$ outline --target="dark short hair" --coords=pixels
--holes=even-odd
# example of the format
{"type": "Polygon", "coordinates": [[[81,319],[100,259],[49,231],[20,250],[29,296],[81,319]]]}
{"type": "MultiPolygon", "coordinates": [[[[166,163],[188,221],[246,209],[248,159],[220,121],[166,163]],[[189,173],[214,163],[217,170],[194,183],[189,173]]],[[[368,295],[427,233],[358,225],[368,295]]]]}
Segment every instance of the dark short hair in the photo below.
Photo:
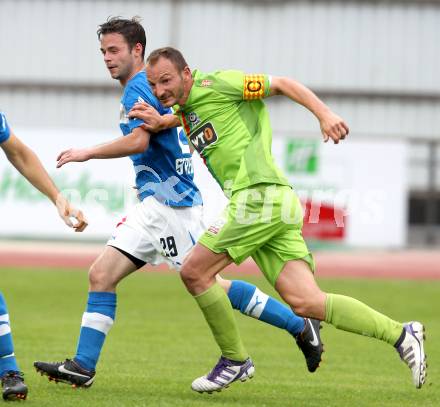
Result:
{"type": "Polygon", "coordinates": [[[140,22],[140,17],[136,16],[131,19],[124,19],[120,17],[109,17],[106,22],[100,25],[97,31],[98,39],[100,40],[102,35],[113,33],[117,33],[122,35],[129,46],[130,52],[136,44],[140,43],[143,47],[142,54],[143,59],[145,55],[146,39],[145,31],[140,22]]]}
{"type": "Polygon", "coordinates": [[[188,65],[181,52],[175,48],[169,47],[165,47],[153,50],[147,58],[147,64],[153,65],[157,63],[158,59],[162,57],[171,61],[176,68],[180,71],[183,71],[188,65]]]}

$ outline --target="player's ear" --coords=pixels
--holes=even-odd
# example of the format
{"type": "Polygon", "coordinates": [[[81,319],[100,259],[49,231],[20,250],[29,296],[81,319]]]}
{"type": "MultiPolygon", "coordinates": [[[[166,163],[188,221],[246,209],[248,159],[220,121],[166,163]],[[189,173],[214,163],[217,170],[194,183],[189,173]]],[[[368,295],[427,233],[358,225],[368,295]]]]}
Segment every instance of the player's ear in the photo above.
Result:
{"type": "Polygon", "coordinates": [[[192,75],[190,68],[187,66],[183,69],[182,74],[185,80],[187,80],[191,79],[192,75]]]}
{"type": "Polygon", "coordinates": [[[143,47],[141,43],[136,43],[136,46],[135,44],[134,49],[138,55],[142,55],[143,47]]]}

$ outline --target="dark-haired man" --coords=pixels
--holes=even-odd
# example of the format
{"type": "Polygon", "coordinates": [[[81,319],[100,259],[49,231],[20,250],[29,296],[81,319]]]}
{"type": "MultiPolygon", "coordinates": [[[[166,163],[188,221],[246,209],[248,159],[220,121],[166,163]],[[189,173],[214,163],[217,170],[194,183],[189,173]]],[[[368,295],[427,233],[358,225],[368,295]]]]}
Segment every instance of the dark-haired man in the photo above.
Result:
{"type": "MultiPolygon", "coordinates": [[[[85,149],[71,149],[60,153],[58,167],[73,161],[85,161],[96,158],[112,158],[130,156],[136,173],[136,184],[140,201],[119,224],[103,252],[91,267],[89,274],[90,289],[87,309],[83,316],[77,351],[74,359],[58,363],[35,362],[36,369],[57,381],[67,382],[76,386],[89,387],[93,382],[97,363],[107,334],[113,324],[116,308],[116,287],[121,280],[147,263],[154,264],[165,262],[179,270],[186,255],[203,232],[201,195],[193,181],[192,161],[186,137],[179,137],[175,128],[163,130],[152,136],[143,128],[143,122],[138,119],[129,119],[128,112],[139,101],[147,101],[158,114],[168,114],[171,110],[162,106],[152,93],[146,78],[144,59],[145,33],[140,23],[135,19],[130,20],[113,18],[100,26],[98,33],[104,61],[113,79],[118,80],[125,89],[121,101],[120,124],[123,136],[108,143],[85,149]]],[[[285,305],[263,293],[257,287],[242,281],[230,281],[219,278],[222,289],[227,291],[226,301],[245,314],[286,330],[293,335],[305,356],[309,371],[316,371],[321,359],[322,347],[319,335],[319,322],[299,318],[285,305]]]]}
{"type": "MultiPolygon", "coordinates": [[[[57,208],[59,215],[68,226],[73,228],[77,232],[81,232],[86,228],[87,224],[81,211],[74,209],[69,203],[60,193],[34,152],[17,137],[7,123],[6,117],[3,112],[0,112],[0,146],[13,166],[37,189],[48,197],[57,208]],[[76,224],[72,223],[71,217],[76,218],[76,224]]],[[[13,400],[26,399],[28,391],[21,374],[15,357],[11,331],[9,315],[5,299],[0,291],[0,378],[2,386],[2,394],[4,400],[13,400]]]]}
{"type": "MultiPolygon", "coordinates": [[[[293,79],[262,74],[249,75],[239,71],[217,71],[213,73],[204,73],[197,70],[191,71],[181,53],[175,49],[168,47],[153,51],[147,59],[147,76],[154,93],[164,106],[176,106],[176,113],[189,139],[207,164],[209,170],[224,191],[228,191],[231,197],[227,211],[214,229],[208,229],[185,260],[180,274],[187,288],[197,301],[220,347],[222,355],[218,363],[210,373],[195,380],[192,385],[193,389],[200,392],[218,390],[247,375],[248,355],[243,346],[229,308],[225,306],[224,294],[214,277],[231,262],[240,263],[251,255],[267,279],[298,315],[325,321],[339,329],[380,339],[394,346],[411,370],[414,384],[418,389],[424,384],[426,373],[423,326],[420,322],[399,323],[352,298],[321,291],[313,277],[314,263],[302,237],[302,213],[299,201],[282,172],[275,164],[271,151],[272,132],[268,113],[262,98],[283,95],[309,109],[317,118],[325,141],[332,140],[337,144],[348,135],[349,128],[344,121],[330,110],[314,93],[293,79]],[[229,326],[229,332],[238,334],[227,336],[223,334],[224,326],[229,326]]],[[[171,117],[159,118],[151,109],[139,104],[130,115],[142,119],[151,131],[155,126],[178,125],[178,120],[171,117]]]]}

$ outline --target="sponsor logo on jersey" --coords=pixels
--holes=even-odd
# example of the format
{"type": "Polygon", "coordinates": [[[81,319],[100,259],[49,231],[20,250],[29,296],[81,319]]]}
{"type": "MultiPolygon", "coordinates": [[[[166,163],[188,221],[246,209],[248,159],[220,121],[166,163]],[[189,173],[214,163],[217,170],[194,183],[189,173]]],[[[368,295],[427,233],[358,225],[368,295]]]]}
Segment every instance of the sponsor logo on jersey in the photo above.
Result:
{"type": "Polygon", "coordinates": [[[190,112],[187,116],[191,130],[201,122],[200,118],[199,118],[195,112],[190,112]]]}
{"type": "Polygon", "coordinates": [[[183,130],[181,130],[178,135],[178,141],[182,154],[186,154],[191,155],[191,151],[188,142],[188,140],[183,130]]]}
{"type": "Polygon", "coordinates": [[[244,75],[243,98],[245,100],[251,100],[256,99],[263,98],[265,93],[265,80],[264,75],[259,74],[255,75],[244,75]]]}
{"type": "Polygon", "coordinates": [[[196,127],[201,123],[201,121],[197,114],[194,112],[185,113],[182,111],[178,112],[180,113],[182,124],[186,133],[187,134],[191,133],[194,129],[196,127]]]}
{"type": "Polygon", "coordinates": [[[193,174],[193,168],[192,159],[190,158],[179,158],[178,160],[177,158],[175,162],[176,166],[176,171],[179,175],[188,174],[193,174]]]}
{"type": "Polygon", "coordinates": [[[6,121],[5,117],[3,113],[0,113],[1,120],[0,131],[1,132],[5,131],[6,129],[6,121]]]}
{"type": "Polygon", "coordinates": [[[120,107],[120,124],[128,124],[129,120],[124,106],[121,102],[120,107]]]}
{"type": "Polygon", "coordinates": [[[179,192],[178,184],[182,181],[175,175],[172,175],[166,179],[162,179],[158,173],[151,167],[144,165],[136,165],[134,168],[137,176],[144,171],[152,174],[155,180],[146,182],[138,190],[138,196],[140,196],[146,191],[158,201],[162,203],[171,202],[178,203],[190,195],[193,190],[191,186],[179,192]]]}
{"type": "Polygon", "coordinates": [[[212,80],[207,79],[203,79],[200,84],[201,87],[208,87],[212,86],[213,82],[212,80]]]}
{"type": "Polygon", "coordinates": [[[217,219],[208,229],[208,232],[212,234],[217,235],[224,225],[226,223],[224,219],[220,218],[221,219],[217,219]]]}
{"type": "Polygon", "coordinates": [[[219,139],[212,124],[209,122],[204,125],[189,135],[189,139],[194,147],[199,153],[203,151],[206,147],[214,143],[219,139]]]}
{"type": "MultiPolygon", "coordinates": [[[[127,112],[124,105],[121,102],[120,107],[120,124],[127,124],[129,123],[130,119],[128,116],[127,112]]],[[[144,99],[140,96],[138,96],[137,101],[137,102],[141,103],[143,102],[145,103],[144,99]]],[[[134,120],[134,118],[131,119],[132,120],[134,120]]]]}

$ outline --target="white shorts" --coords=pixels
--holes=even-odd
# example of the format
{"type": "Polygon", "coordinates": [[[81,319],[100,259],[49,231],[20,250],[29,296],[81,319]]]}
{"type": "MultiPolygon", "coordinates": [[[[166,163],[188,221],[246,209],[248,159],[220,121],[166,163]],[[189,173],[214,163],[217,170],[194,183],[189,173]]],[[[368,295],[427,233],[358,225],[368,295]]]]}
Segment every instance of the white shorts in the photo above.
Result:
{"type": "Polygon", "coordinates": [[[150,196],[134,206],[126,216],[118,223],[112,236],[108,241],[107,245],[123,250],[136,258],[149,264],[156,265],[166,263],[179,271],[186,255],[191,249],[205,230],[203,222],[203,206],[187,207],[170,207],[160,203],[154,198],[150,196]]]}

